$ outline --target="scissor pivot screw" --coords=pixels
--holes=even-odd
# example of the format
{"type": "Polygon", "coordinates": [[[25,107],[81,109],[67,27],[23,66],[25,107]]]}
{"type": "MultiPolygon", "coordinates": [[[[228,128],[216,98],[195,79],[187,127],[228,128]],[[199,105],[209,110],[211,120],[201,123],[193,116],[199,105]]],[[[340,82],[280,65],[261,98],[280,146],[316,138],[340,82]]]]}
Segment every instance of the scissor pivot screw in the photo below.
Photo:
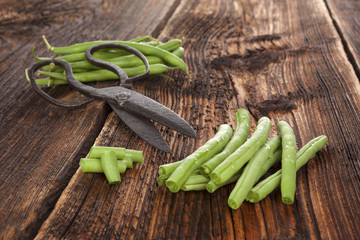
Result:
{"type": "Polygon", "coordinates": [[[128,99],[131,95],[129,93],[123,92],[117,95],[116,96],[117,99],[120,100],[124,100],[128,99]]]}

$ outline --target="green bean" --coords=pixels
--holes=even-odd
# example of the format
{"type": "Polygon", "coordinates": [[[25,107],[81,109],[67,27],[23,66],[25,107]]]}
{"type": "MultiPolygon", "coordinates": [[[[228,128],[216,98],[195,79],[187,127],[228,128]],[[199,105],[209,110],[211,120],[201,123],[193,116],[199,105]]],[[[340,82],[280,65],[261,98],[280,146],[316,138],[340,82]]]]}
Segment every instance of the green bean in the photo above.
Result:
{"type": "Polygon", "coordinates": [[[212,138],[190,155],[184,159],[182,163],[180,164],[166,181],[166,185],[171,192],[178,192],[180,189],[188,179],[192,173],[196,169],[203,163],[209,159],[217,153],[222,150],[223,147],[227,144],[231,137],[233,131],[231,127],[227,124],[223,124],[219,126],[218,131],[213,138],[212,138]]]}
{"type": "MultiPolygon", "coordinates": [[[[100,70],[97,70],[80,73],[74,73],[74,78],[81,82],[89,82],[98,81],[113,80],[118,79],[118,76],[114,73],[108,70],[104,69],[100,70]]],[[[175,69],[162,64],[154,64],[150,65],[150,75],[154,75],[163,73],[170,70],[175,69]]],[[[127,68],[123,68],[123,69],[127,74],[129,77],[136,76],[144,72],[145,70],[145,66],[137,66],[139,67],[127,68]]],[[[41,71],[39,71],[40,76],[41,75],[46,76],[59,80],[61,80],[65,81],[64,84],[66,84],[66,80],[66,76],[61,73],[41,71]]]]}
{"type": "Polygon", "coordinates": [[[294,133],[291,127],[286,121],[281,121],[277,123],[277,127],[280,132],[282,140],[282,162],[281,166],[282,170],[281,187],[282,201],[286,204],[292,204],[294,200],[296,184],[296,141],[294,133]]]}
{"type": "Polygon", "coordinates": [[[183,161],[182,159],[181,161],[179,161],[167,164],[161,165],[159,167],[159,176],[166,179],[170,177],[170,176],[175,170],[183,161]]]}
{"type": "MultiPolygon", "coordinates": [[[[107,43],[116,42],[116,40],[104,40],[102,41],[95,41],[80,43],[72,45],[72,48],[74,48],[74,50],[78,49],[82,47],[86,49],[84,51],[88,48],[95,45],[103,43],[107,43]],[[87,46],[89,47],[86,47],[87,46]]],[[[159,43],[161,43],[154,38],[150,36],[140,36],[142,37],[138,37],[127,41],[130,42],[139,43],[147,41],[152,41],[156,40],[159,43]]],[[[55,48],[50,45],[45,36],[44,34],[42,37],[42,38],[48,49],[48,50],[53,51],[54,51],[55,48]]]]}
{"type": "Polygon", "coordinates": [[[89,158],[101,158],[101,155],[105,152],[109,151],[113,151],[116,155],[117,159],[123,159],[126,157],[132,159],[133,162],[142,163],[143,163],[143,152],[138,150],[127,149],[123,148],[115,147],[93,146],[92,146],[89,152],[89,158]]]}
{"type": "Polygon", "coordinates": [[[240,169],[239,173],[237,173],[234,175],[229,179],[225,182],[221,184],[217,184],[213,181],[211,180],[207,183],[206,188],[206,189],[209,193],[213,193],[215,191],[219,188],[226,185],[233,183],[237,181],[241,175],[242,171],[240,169]]]}
{"type": "Polygon", "coordinates": [[[117,157],[114,151],[105,151],[101,156],[101,165],[105,175],[109,183],[109,184],[113,184],[117,183],[121,181],[120,175],[117,164],[117,157]]]}
{"type": "Polygon", "coordinates": [[[270,139],[258,150],[248,163],[245,168],[243,172],[237,182],[228,199],[228,205],[233,209],[238,209],[242,203],[245,199],[249,192],[256,182],[260,173],[261,168],[270,155],[272,155],[275,150],[280,146],[281,142],[281,138],[278,136],[270,139]]]}
{"type": "MultiPolygon", "coordinates": [[[[145,55],[151,55],[159,57],[163,59],[167,63],[172,66],[176,67],[187,73],[186,66],[183,60],[170,52],[158,47],[139,43],[122,41],[109,41],[107,42],[112,42],[128,46],[134,48],[138,50],[145,55]]],[[[61,54],[78,53],[85,52],[88,48],[98,44],[107,41],[96,41],[94,42],[90,42],[75,44],[70,46],[64,47],[51,47],[50,50],[57,54],[61,54]]]]}
{"type": "Polygon", "coordinates": [[[213,170],[210,175],[211,180],[217,184],[221,184],[225,182],[229,179],[246,164],[255,153],[266,141],[271,127],[271,123],[270,119],[266,117],[262,117],[258,122],[258,126],[252,136],[242,145],[213,170]]]}
{"type": "MultiPolygon", "coordinates": [[[[106,60],[109,59],[123,56],[130,55],[130,53],[126,51],[117,49],[117,50],[102,49],[92,54],[95,57],[102,60],[106,60]]],[[[74,53],[62,56],[56,57],[56,59],[62,59],[68,62],[74,62],[79,61],[86,60],[85,54],[85,50],[84,52],[78,53],[74,53]]],[[[177,39],[174,39],[160,45],[156,47],[158,47],[162,49],[170,52],[174,51],[178,48],[179,48],[181,44],[181,40],[177,39]]]]}
{"type": "MultiPolygon", "coordinates": [[[[282,153],[281,149],[277,149],[272,155],[271,154],[260,169],[259,175],[257,177],[256,181],[258,181],[272,166],[281,160],[281,153],[282,153]]],[[[240,177],[242,173],[243,169],[243,167],[241,170],[227,181],[224,183],[219,185],[213,182],[214,181],[209,181],[206,187],[206,188],[209,193],[213,193],[215,191],[219,188],[226,185],[236,182],[240,177]]]]}
{"type": "MultiPolygon", "coordinates": [[[[259,202],[276,189],[281,183],[282,173],[281,169],[275,173],[265,179],[252,188],[248,195],[245,199],[251,202],[259,202]]],[[[310,141],[297,152],[296,157],[297,158],[296,163],[296,172],[303,166],[312,158],[314,157],[316,153],[322,149],[329,139],[326,136],[322,135],[315,138],[310,141]]]]}
{"type": "MultiPolygon", "coordinates": [[[[80,166],[83,173],[102,173],[104,172],[101,164],[101,160],[99,159],[85,158],[81,158],[80,161],[80,166]]],[[[128,161],[121,160],[117,160],[117,164],[119,172],[119,173],[123,173],[126,171],[127,167],[127,163],[128,161]]],[[[131,163],[133,162],[131,161],[130,161],[131,163]]]]}
{"type": "MultiPolygon", "coordinates": [[[[117,57],[106,59],[108,63],[109,62],[115,64],[121,67],[122,68],[127,68],[139,66],[144,64],[141,59],[134,55],[127,55],[125,56],[117,57]]],[[[78,69],[84,69],[88,70],[101,69],[101,68],[95,66],[86,60],[81,60],[83,61],[70,62],[70,66],[72,67],[74,73],[75,72],[79,72],[78,69]]],[[[159,64],[157,63],[165,64],[165,63],[161,58],[154,56],[146,56],[147,60],[148,60],[149,64],[159,64]]],[[[55,71],[59,68],[62,73],[64,71],[61,67],[53,65],[54,66],[46,66],[42,68],[43,70],[48,71],[55,71]]],[[[184,49],[180,47],[174,51],[172,53],[181,58],[182,57],[184,53],[184,49]]]]}
{"type": "Polygon", "coordinates": [[[249,134],[250,126],[250,117],[248,111],[244,109],[239,109],[236,113],[236,128],[234,134],[229,142],[223,150],[223,151],[216,155],[208,161],[201,165],[200,168],[201,173],[206,176],[209,176],[212,171],[222,162],[229,156],[240,146],[246,141],[249,134]]]}
{"type": "Polygon", "coordinates": [[[184,184],[181,188],[181,190],[186,191],[201,191],[206,189],[206,187],[207,183],[199,183],[197,184],[184,184]]]}

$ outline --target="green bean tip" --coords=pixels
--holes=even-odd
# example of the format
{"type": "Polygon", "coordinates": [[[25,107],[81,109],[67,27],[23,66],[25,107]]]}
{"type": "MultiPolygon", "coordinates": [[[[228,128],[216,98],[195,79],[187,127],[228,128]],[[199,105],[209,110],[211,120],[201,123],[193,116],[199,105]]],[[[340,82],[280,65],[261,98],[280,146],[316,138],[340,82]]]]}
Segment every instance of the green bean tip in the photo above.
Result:
{"type": "Polygon", "coordinates": [[[55,48],[51,46],[47,40],[45,36],[46,35],[42,35],[42,38],[46,45],[49,51],[53,51],[54,49],[55,48]]]}

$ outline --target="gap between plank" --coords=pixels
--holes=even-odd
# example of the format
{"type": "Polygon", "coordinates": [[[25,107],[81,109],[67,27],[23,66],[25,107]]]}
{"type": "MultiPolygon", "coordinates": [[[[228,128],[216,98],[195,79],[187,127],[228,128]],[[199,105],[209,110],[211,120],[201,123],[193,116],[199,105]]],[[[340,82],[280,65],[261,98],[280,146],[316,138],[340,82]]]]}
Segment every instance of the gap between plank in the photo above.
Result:
{"type": "Polygon", "coordinates": [[[324,0],[325,5],[328,11],[329,15],[337,32],[340,38],[346,55],[348,60],[353,68],[354,72],[358,79],[359,82],[360,80],[360,70],[358,65],[357,67],[357,64],[353,54],[350,50],[349,46],[343,34],[339,25],[335,19],[334,18],[327,0],[324,0]]]}

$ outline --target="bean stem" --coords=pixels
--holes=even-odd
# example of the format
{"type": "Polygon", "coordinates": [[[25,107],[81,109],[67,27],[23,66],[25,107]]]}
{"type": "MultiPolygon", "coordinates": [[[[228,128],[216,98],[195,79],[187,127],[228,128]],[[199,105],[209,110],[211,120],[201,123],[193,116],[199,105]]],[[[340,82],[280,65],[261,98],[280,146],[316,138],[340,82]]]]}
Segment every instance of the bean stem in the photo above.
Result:
{"type": "Polygon", "coordinates": [[[190,155],[184,159],[182,163],[175,170],[166,181],[166,185],[171,192],[178,192],[180,189],[188,179],[192,173],[196,169],[203,163],[222,150],[225,145],[227,144],[231,137],[233,132],[232,128],[228,124],[223,124],[219,126],[218,131],[213,138],[212,138],[190,155]]]}

